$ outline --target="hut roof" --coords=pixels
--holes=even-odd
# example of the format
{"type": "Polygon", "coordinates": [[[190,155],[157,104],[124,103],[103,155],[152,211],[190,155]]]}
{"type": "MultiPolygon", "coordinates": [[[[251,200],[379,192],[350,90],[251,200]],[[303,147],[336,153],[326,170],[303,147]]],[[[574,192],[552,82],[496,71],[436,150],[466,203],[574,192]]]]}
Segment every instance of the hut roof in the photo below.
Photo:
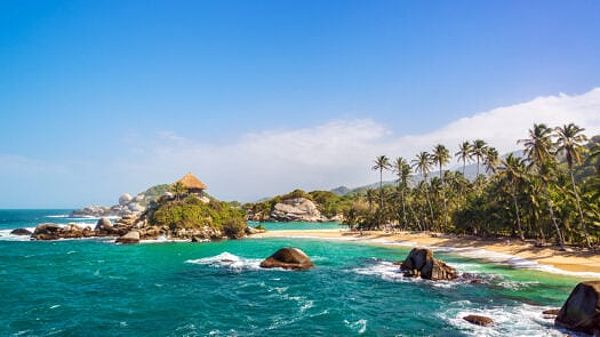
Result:
{"type": "Polygon", "coordinates": [[[203,190],[207,188],[207,185],[201,181],[191,173],[187,173],[186,175],[177,181],[183,184],[185,188],[190,189],[198,189],[203,190]]]}

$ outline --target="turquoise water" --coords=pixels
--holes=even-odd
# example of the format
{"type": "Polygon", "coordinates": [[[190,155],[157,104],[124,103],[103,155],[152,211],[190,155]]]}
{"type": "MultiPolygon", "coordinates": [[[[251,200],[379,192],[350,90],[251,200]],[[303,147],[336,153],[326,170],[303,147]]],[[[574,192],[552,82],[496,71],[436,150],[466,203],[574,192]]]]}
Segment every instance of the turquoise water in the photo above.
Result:
{"type": "Polygon", "coordinates": [[[345,228],[336,222],[311,223],[303,222],[250,222],[249,225],[252,226],[262,225],[264,227],[269,230],[291,230],[330,229],[338,229],[345,228]]]}
{"type": "MultiPolygon", "coordinates": [[[[5,236],[0,242],[0,336],[330,336],[564,336],[542,317],[541,311],[549,307],[560,306],[579,279],[534,271],[520,270],[445,254],[438,255],[462,271],[479,273],[487,284],[441,283],[404,279],[391,262],[404,258],[409,249],[378,247],[351,243],[296,239],[253,239],[207,243],[153,243],[125,246],[97,240],[77,240],[50,242],[17,241],[5,236]],[[260,260],[284,245],[299,247],[312,257],[317,267],[311,271],[298,272],[263,270],[258,267],[260,260]],[[494,317],[498,323],[494,328],[474,327],[462,322],[461,317],[468,313],[480,313],[494,317]]],[[[48,221],[44,214],[63,214],[59,211],[0,211],[0,228],[6,229],[33,224],[39,219],[48,221]]],[[[71,221],[63,218],[49,218],[63,222],[71,221]]]]}

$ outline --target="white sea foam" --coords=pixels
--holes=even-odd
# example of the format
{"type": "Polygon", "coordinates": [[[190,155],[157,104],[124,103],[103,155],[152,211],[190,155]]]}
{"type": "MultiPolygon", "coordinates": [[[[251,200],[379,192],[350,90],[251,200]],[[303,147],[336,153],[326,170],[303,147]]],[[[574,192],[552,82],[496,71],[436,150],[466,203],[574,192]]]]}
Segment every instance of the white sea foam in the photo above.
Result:
{"type": "MultiPolygon", "coordinates": [[[[13,229],[7,229],[3,230],[0,230],[0,241],[29,241],[31,236],[27,235],[16,235],[10,234],[13,229]]],[[[28,230],[33,231],[33,228],[28,228],[28,230]]]]}
{"type": "MultiPolygon", "coordinates": [[[[502,306],[491,308],[476,308],[468,301],[453,302],[448,307],[452,308],[439,314],[439,317],[446,321],[453,326],[461,330],[468,335],[482,337],[511,336],[525,336],[529,337],[546,336],[565,336],[565,332],[556,329],[551,319],[544,319],[542,312],[550,307],[535,306],[526,304],[522,304],[517,306],[502,306]],[[471,314],[486,316],[492,318],[495,322],[493,326],[485,327],[474,325],[462,319],[471,314]]],[[[568,333],[572,336],[580,336],[570,332],[568,333]]]]}
{"type": "Polygon", "coordinates": [[[193,259],[185,261],[187,263],[207,265],[214,267],[221,267],[227,268],[231,270],[239,272],[245,270],[259,270],[261,259],[253,259],[243,258],[235,255],[228,252],[224,252],[216,256],[198,259],[193,259]]]}
{"type": "MultiPolygon", "coordinates": [[[[425,245],[418,245],[440,253],[448,253],[470,258],[485,260],[493,263],[507,265],[519,269],[526,269],[583,278],[591,278],[600,279],[600,272],[578,272],[568,271],[548,265],[538,263],[538,262],[508,254],[478,248],[460,247],[433,247],[425,245]]],[[[411,241],[391,241],[385,238],[367,239],[352,237],[324,237],[316,235],[301,235],[293,234],[288,237],[296,238],[332,241],[350,241],[368,244],[376,243],[387,246],[414,247],[418,244],[411,241]]]]}
{"type": "Polygon", "coordinates": [[[367,324],[368,321],[364,319],[360,319],[358,320],[353,322],[346,320],[344,320],[344,322],[351,330],[355,331],[359,334],[364,334],[362,333],[366,332],[367,324]]]}

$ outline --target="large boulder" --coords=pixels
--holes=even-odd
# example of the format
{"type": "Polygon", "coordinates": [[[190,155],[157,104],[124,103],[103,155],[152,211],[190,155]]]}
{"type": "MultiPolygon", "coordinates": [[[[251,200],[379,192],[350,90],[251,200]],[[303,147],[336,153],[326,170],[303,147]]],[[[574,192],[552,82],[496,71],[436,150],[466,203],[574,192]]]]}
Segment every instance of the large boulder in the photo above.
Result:
{"type": "Polygon", "coordinates": [[[110,232],[111,228],[112,230],[113,225],[110,219],[106,218],[107,217],[103,217],[98,220],[94,229],[95,230],[101,232],[110,232]]]}
{"type": "Polygon", "coordinates": [[[311,268],[315,266],[308,256],[301,250],[297,248],[281,248],[276,252],[265,260],[261,262],[260,267],[265,268],[278,268],[298,270],[303,270],[311,268]]]}
{"type": "Polygon", "coordinates": [[[31,235],[32,233],[31,231],[25,228],[18,228],[13,230],[9,233],[12,235],[16,235],[21,236],[31,235]]]}
{"type": "Polygon", "coordinates": [[[327,221],[326,217],[322,216],[315,204],[311,200],[301,197],[284,200],[275,205],[270,215],[270,218],[275,221],[297,221],[316,222],[327,221]]]}
{"type": "Polygon", "coordinates": [[[580,332],[591,334],[600,335],[600,281],[581,282],[576,286],[562,307],[555,320],[556,324],[565,328],[580,332]]]}
{"type": "Polygon", "coordinates": [[[452,267],[440,260],[433,258],[433,253],[430,249],[422,248],[413,248],[407,257],[401,265],[401,268],[404,272],[405,276],[412,277],[420,277],[424,279],[436,281],[441,280],[452,280],[458,277],[457,271],[452,267]]]}
{"type": "Polygon", "coordinates": [[[140,233],[137,231],[131,231],[126,234],[116,239],[116,242],[119,243],[128,244],[139,243],[140,239],[140,233]]]}
{"type": "Polygon", "coordinates": [[[118,201],[119,203],[119,205],[124,206],[131,202],[133,198],[130,194],[126,193],[125,193],[120,196],[118,201]]]}
{"type": "Polygon", "coordinates": [[[468,315],[462,318],[464,319],[464,320],[472,324],[487,327],[493,325],[494,323],[493,319],[490,318],[485,316],[477,315],[468,315]]]}
{"type": "Polygon", "coordinates": [[[58,225],[50,223],[46,223],[42,224],[39,224],[35,229],[31,237],[32,239],[37,240],[57,240],[61,238],[61,232],[62,228],[58,225]]]}

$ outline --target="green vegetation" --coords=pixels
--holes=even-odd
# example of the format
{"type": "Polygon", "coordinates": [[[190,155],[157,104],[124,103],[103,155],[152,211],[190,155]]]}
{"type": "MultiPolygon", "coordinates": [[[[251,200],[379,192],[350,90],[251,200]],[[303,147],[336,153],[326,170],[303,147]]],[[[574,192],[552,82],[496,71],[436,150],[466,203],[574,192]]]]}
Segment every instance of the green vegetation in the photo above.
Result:
{"type": "Polygon", "coordinates": [[[257,214],[269,215],[277,203],[287,200],[297,198],[305,198],[313,201],[321,213],[329,218],[341,214],[352,206],[353,199],[353,195],[340,196],[332,192],[316,190],[317,191],[306,192],[300,189],[297,189],[284,195],[280,195],[269,199],[254,203],[249,203],[242,206],[248,213],[257,214]]]}
{"type": "Polygon", "coordinates": [[[180,228],[201,230],[205,226],[222,231],[228,238],[239,238],[243,236],[246,225],[244,217],[244,213],[241,209],[233,207],[227,203],[213,200],[207,203],[204,202],[194,195],[189,195],[183,198],[172,200],[163,200],[158,203],[157,207],[150,216],[150,221],[151,225],[160,226],[166,226],[175,231],[180,228]]]}
{"type": "Polygon", "coordinates": [[[411,162],[412,168],[406,159],[398,158],[390,165],[386,156],[377,157],[373,169],[378,171],[379,190],[370,189],[346,196],[335,210],[344,212],[345,224],[354,229],[380,229],[385,224],[401,230],[432,231],[490,236],[504,236],[536,240],[540,245],[551,241],[562,247],[568,244],[591,247],[598,246],[600,239],[600,135],[588,140],[582,129],[573,124],[551,129],[543,124],[535,124],[529,132],[528,138],[518,141],[523,147],[523,159],[513,153],[501,159],[495,149],[482,140],[461,143],[455,157],[458,163],[462,165],[462,172],[446,171],[442,169],[450,162],[450,153],[444,145],[438,143],[431,152],[420,152],[411,162]],[[464,167],[471,162],[477,163],[477,177],[471,181],[464,176],[464,167]],[[383,185],[382,173],[386,170],[392,170],[397,178],[397,185],[383,185]],[[410,180],[413,170],[424,178],[411,187],[410,180]],[[439,176],[431,177],[433,167],[439,170],[439,176]]]}

